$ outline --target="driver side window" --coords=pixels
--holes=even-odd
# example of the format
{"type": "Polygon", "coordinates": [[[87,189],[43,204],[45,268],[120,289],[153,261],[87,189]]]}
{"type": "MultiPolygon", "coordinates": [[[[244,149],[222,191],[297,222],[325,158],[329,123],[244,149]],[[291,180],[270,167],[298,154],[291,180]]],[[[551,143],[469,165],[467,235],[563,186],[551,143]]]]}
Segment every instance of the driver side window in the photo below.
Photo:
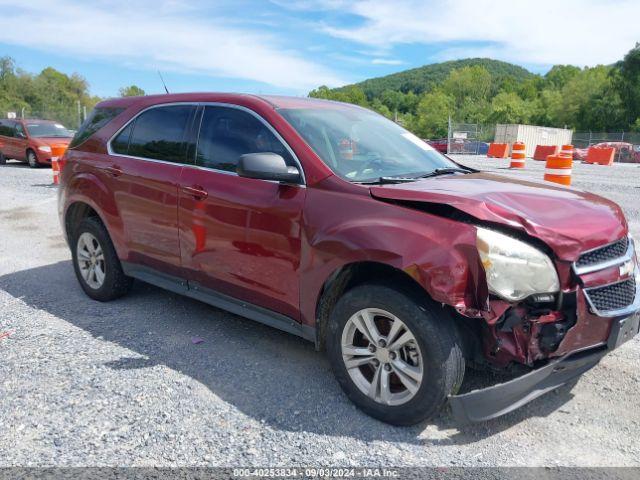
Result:
{"type": "Polygon", "coordinates": [[[19,123],[16,123],[15,128],[15,137],[22,138],[26,138],[26,134],[23,125],[19,123]]]}
{"type": "Polygon", "coordinates": [[[290,167],[295,165],[290,153],[268,127],[251,114],[240,109],[228,107],[208,106],[204,109],[196,151],[196,165],[214,169],[235,172],[239,157],[248,153],[263,153],[267,152],[276,153],[282,156],[290,167]]]}

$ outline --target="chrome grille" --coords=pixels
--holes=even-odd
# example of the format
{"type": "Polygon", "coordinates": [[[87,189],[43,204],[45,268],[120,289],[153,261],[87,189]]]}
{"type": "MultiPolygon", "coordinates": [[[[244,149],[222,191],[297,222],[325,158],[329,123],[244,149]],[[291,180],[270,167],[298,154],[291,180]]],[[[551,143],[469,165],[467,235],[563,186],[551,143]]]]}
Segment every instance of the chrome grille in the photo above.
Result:
{"type": "Polygon", "coordinates": [[[627,251],[629,239],[626,237],[614,243],[585,253],[580,256],[576,263],[576,267],[587,267],[607,262],[614,259],[624,256],[627,251]]]}
{"type": "Polygon", "coordinates": [[[636,296],[636,279],[632,277],[627,280],[602,287],[597,287],[584,290],[589,302],[595,313],[604,314],[627,308],[633,304],[636,296]]]}

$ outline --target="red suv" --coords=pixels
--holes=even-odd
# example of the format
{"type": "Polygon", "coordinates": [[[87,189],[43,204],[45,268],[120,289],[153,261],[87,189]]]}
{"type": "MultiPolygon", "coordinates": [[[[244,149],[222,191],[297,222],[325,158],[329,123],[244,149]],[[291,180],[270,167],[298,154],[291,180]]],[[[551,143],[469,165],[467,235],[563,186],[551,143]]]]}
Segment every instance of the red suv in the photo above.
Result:
{"type": "Polygon", "coordinates": [[[100,103],[78,132],[63,160],[58,210],[72,253],[75,272],[82,288],[93,299],[106,302],[127,293],[134,278],[177,292],[313,341],[318,349],[326,349],[336,377],[346,394],[366,413],[392,424],[412,424],[432,415],[448,400],[459,419],[481,421],[502,415],[589,370],[607,353],[639,332],[640,271],[626,221],[619,206],[604,198],[556,185],[514,180],[460,166],[393,122],[357,106],[314,99],[207,93],[121,98],[100,103]],[[518,372],[518,378],[484,389],[456,395],[469,365],[518,372]]]}
{"type": "Polygon", "coordinates": [[[52,158],[61,157],[68,146],[73,134],[61,124],[53,121],[32,119],[0,119],[0,164],[5,164],[7,159],[14,159],[27,162],[31,168],[36,168],[42,165],[50,165],[52,158]]]}

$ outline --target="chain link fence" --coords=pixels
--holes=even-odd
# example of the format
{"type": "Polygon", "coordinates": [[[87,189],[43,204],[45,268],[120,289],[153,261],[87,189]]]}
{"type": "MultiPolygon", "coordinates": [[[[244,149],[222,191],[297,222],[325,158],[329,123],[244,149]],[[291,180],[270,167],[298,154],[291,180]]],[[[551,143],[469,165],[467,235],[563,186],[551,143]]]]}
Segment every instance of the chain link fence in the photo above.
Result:
{"type": "MultiPolygon", "coordinates": [[[[589,146],[611,147],[615,148],[614,162],[631,163],[640,163],[640,132],[574,132],[571,141],[575,148],[574,159],[579,160],[585,160],[589,146]]],[[[487,153],[489,143],[493,142],[496,134],[496,124],[491,125],[457,122],[449,120],[448,137],[446,138],[429,142],[441,151],[456,154],[483,155],[487,153]]]]}
{"type": "Polygon", "coordinates": [[[447,153],[477,155],[485,155],[488,149],[489,143],[492,142],[495,135],[496,125],[488,125],[469,123],[464,123],[449,121],[448,136],[446,140],[447,144],[447,153]]]}
{"type": "Polygon", "coordinates": [[[78,103],[72,104],[62,104],[49,107],[42,109],[33,109],[27,105],[5,106],[0,112],[1,118],[28,119],[37,119],[54,121],[62,124],[69,129],[76,130],[82,123],[85,119],[88,113],[87,109],[78,103]]]}
{"type": "Polygon", "coordinates": [[[640,163],[640,132],[575,132],[573,135],[573,143],[576,150],[575,158],[583,159],[589,147],[594,146],[612,147],[615,148],[615,154],[614,161],[625,163],[640,163]]]}

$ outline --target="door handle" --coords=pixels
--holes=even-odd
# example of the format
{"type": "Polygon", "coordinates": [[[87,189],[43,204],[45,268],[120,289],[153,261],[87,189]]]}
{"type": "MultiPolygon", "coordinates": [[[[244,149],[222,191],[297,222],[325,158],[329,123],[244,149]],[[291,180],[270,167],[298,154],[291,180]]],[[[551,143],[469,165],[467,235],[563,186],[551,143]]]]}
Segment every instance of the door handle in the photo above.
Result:
{"type": "Polygon", "coordinates": [[[205,200],[208,196],[208,192],[199,186],[192,186],[194,187],[187,186],[183,186],[182,191],[186,194],[191,196],[197,200],[205,200]]]}
{"type": "Polygon", "coordinates": [[[119,167],[114,165],[112,166],[104,167],[103,170],[109,174],[115,177],[121,176],[123,174],[123,170],[119,167]]]}

